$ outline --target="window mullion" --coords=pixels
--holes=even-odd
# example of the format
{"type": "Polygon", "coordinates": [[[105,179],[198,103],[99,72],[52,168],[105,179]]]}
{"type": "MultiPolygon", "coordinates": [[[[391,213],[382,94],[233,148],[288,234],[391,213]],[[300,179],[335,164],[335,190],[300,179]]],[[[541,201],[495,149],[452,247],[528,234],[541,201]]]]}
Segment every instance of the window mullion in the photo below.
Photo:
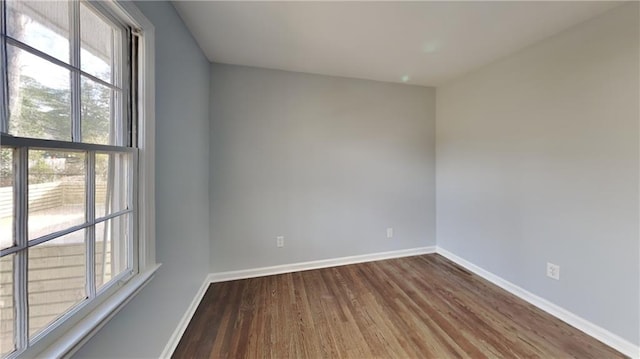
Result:
{"type": "MultiPolygon", "coordinates": [[[[89,298],[94,298],[96,293],[95,274],[95,224],[90,226],[85,230],[86,246],[86,292],[89,298]]],[[[95,163],[96,155],[95,151],[88,151],[86,163],[87,167],[86,171],[87,175],[86,182],[86,219],[87,223],[95,223],[95,163]]]]}
{"type": "Polygon", "coordinates": [[[140,223],[139,204],[137,195],[139,190],[139,151],[135,151],[129,158],[129,163],[128,170],[130,175],[128,176],[130,183],[129,181],[128,203],[127,201],[128,208],[132,209],[134,214],[128,228],[131,240],[129,244],[129,256],[128,260],[130,265],[136,272],[140,272],[140,252],[146,250],[145,243],[140,243],[140,223]]]}
{"type": "Polygon", "coordinates": [[[28,345],[28,294],[27,290],[28,276],[28,167],[28,147],[19,147],[15,150],[14,161],[15,174],[14,181],[14,191],[15,205],[14,209],[15,227],[15,236],[16,246],[21,249],[16,254],[14,265],[14,305],[16,318],[15,323],[16,349],[19,351],[25,349],[28,345]]]}
{"type": "Polygon", "coordinates": [[[80,5],[79,1],[71,1],[70,4],[71,21],[70,42],[71,43],[70,52],[71,66],[75,68],[70,72],[71,80],[71,97],[72,137],[73,142],[82,142],[81,119],[81,75],[80,71],[81,63],[80,55],[81,49],[80,18],[80,5]]]}
{"type": "MultiPolygon", "coordinates": [[[[122,96],[118,96],[116,92],[111,91],[110,125],[111,129],[110,133],[112,133],[114,137],[110,139],[110,144],[114,144],[120,146],[124,145],[122,139],[123,137],[121,124],[118,123],[118,120],[122,119],[121,114],[117,111],[123,108],[118,102],[122,96]]],[[[121,82],[117,80],[120,72],[120,68],[116,65],[118,61],[118,56],[120,53],[119,48],[115,46],[115,36],[112,36],[110,45],[112,56],[110,65],[112,70],[111,73],[111,83],[115,84],[118,86],[122,86],[121,82]]]]}

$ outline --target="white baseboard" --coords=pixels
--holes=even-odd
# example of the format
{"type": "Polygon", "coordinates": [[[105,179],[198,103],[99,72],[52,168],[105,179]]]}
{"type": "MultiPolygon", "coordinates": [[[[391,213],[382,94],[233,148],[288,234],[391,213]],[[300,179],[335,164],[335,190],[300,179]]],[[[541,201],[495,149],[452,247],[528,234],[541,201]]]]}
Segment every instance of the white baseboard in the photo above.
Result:
{"type": "Polygon", "coordinates": [[[537,307],[613,348],[630,357],[636,359],[640,358],[640,348],[634,344],[601,327],[600,327],[577,315],[506,280],[462,258],[438,246],[435,252],[441,255],[481,277],[537,307]]]}
{"type": "Polygon", "coordinates": [[[179,343],[191,320],[205,293],[210,284],[209,278],[207,276],[201,286],[196,293],[192,301],[171,336],[160,356],[161,359],[169,359],[175,350],[179,343]]]}
{"type": "Polygon", "coordinates": [[[212,283],[233,280],[251,278],[316,269],[346,265],[367,262],[426,254],[435,253],[436,246],[425,247],[368,254],[305,262],[242,270],[213,273],[209,274],[208,278],[212,283]]]}

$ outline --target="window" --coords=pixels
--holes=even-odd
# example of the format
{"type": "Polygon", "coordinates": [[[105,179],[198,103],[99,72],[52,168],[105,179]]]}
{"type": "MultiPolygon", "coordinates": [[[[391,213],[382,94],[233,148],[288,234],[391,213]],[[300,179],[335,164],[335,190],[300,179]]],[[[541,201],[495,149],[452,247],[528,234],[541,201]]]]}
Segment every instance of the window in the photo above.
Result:
{"type": "Polygon", "coordinates": [[[1,71],[0,150],[0,358],[12,358],[28,352],[30,357],[52,347],[66,354],[91,330],[73,327],[82,320],[95,327],[150,278],[156,268],[153,255],[153,198],[152,93],[148,91],[151,55],[152,27],[134,7],[113,2],[2,0],[0,4],[1,31],[0,56],[1,71]],[[59,344],[71,332],[77,337],[59,344]]]}

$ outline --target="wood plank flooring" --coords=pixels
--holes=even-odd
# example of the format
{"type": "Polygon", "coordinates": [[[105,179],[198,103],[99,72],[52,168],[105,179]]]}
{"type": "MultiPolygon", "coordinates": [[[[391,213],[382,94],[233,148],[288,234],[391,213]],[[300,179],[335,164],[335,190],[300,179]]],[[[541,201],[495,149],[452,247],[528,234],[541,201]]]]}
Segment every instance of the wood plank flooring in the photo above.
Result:
{"type": "Polygon", "coordinates": [[[173,358],[573,358],[623,358],[622,354],[436,254],[419,256],[211,284],[174,353],[173,358]]]}

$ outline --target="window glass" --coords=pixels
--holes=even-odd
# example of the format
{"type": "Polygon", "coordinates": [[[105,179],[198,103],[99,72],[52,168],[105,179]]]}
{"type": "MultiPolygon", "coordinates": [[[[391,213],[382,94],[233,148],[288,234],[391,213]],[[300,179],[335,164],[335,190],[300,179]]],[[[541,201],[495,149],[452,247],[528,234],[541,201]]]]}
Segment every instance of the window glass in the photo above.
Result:
{"type": "MultiPolygon", "coordinates": [[[[7,35],[17,40],[64,62],[69,63],[70,55],[70,45],[69,41],[70,35],[70,2],[62,1],[37,1],[7,0],[6,4],[7,10],[7,35]]],[[[9,55],[9,65],[12,59],[9,55]]]]}
{"type": "Polygon", "coordinates": [[[7,45],[7,55],[11,59],[8,66],[9,118],[9,133],[16,136],[65,141],[71,141],[71,104],[70,71],[64,68],[16,47],[7,45]]]}
{"type": "Polygon", "coordinates": [[[116,131],[121,129],[120,125],[116,122],[115,103],[115,96],[117,91],[110,88],[83,76],[81,82],[81,92],[82,142],[101,144],[110,144],[115,145],[116,141],[115,137],[116,131]]]}
{"type": "Polygon", "coordinates": [[[85,283],[86,263],[86,250],[84,230],[80,230],[58,238],[29,248],[28,261],[28,277],[29,337],[31,337],[80,302],[86,297],[85,283]]]}
{"type": "Polygon", "coordinates": [[[115,74],[112,68],[114,60],[114,50],[119,47],[120,41],[121,31],[110,24],[97,14],[84,3],[80,3],[81,40],[81,66],[82,70],[107,82],[115,84],[114,78],[115,74]]]}
{"type": "Polygon", "coordinates": [[[0,150],[0,249],[4,249],[14,245],[14,236],[13,232],[14,220],[14,207],[13,168],[13,148],[3,147],[0,150]]]}
{"type": "Polygon", "coordinates": [[[81,152],[50,150],[29,150],[29,215],[28,219],[29,235],[29,241],[85,222],[85,189],[86,183],[85,154],[81,152]]]}
{"type": "Polygon", "coordinates": [[[0,357],[15,350],[14,326],[15,324],[14,301],[13,296],[13,267],[14,255],[12,254],[0,258],[0,357]]]}
{"type": "Polygon", "coordinates": [[[98,153],[96,156],[95,167],[96,179],[95,183],[96,187],[96,198],[95,202],[96,206],[95,210],[96,218],[100,218],[104,216],[128,209],[129,196],[131,180],[130,169],[130,159],[131,155],[127,153],[98,153]]]}
{"type": "Polygon", "coordinates": [[[126,270],[128,266],[129,239],[130,227],[130,215],[127,214],[107,220],[96,225],[95,242],[95,282],[98,289],[119,274],[126,270]]]}

